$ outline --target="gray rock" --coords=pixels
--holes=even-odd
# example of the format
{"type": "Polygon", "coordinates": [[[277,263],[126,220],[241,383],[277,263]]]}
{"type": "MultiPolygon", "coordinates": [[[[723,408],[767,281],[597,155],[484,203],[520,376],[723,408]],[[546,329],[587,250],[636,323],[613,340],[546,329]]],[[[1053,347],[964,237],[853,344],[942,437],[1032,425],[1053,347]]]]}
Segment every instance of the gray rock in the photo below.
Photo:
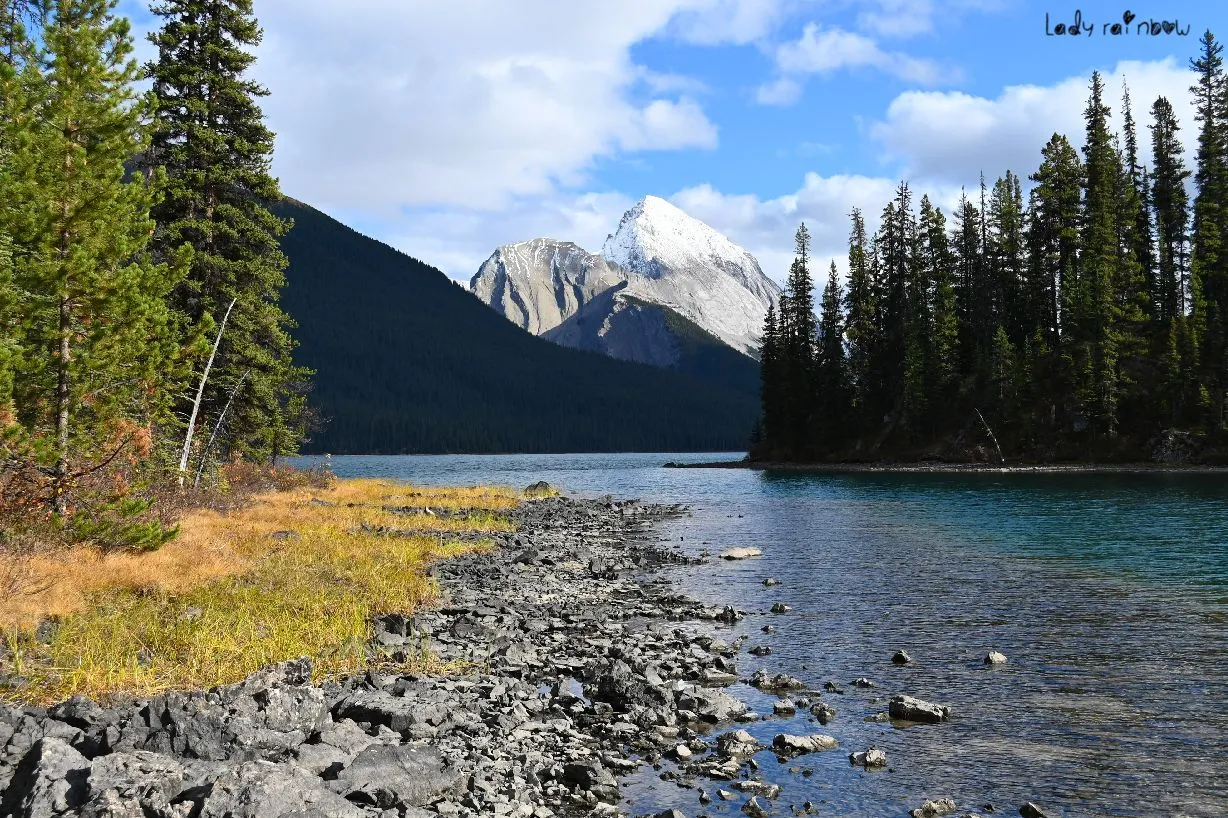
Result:
{"type": "Polygon", "coordinates": [[[94,760],[89,768],[87,801],[81,812],[83,818],[143,818],[149,816],[173,816],[192,809],[195,805],[190,802],[172,803],[192,783],[179,760],[162,754],[144,751],[110,753],[94,760]]]}
{"type": "Polygon", "coordinates": [[[456,789],[463,782],[463,776],[451,764],[446,766],[437,748],[422,746],[395,746],[373,745],[360,752],[338,777],[333,788],[355,804],[384,809],[405,805],[420,807],[431,803],[456,789]]]}
{"type": "Polygon", "coordinates": [[[925,801],[922,806],[914,809],[910,813],[911,818],[938,818],[949,814],[955,811],[957,807],[956,803],[950,799],[945,798],[935,801],[925,801]]]}
{"type": "Polygon", "coordinates": [[[286,816],[328,816],[332,818],[366,818],[361,809],[325,787],[319,778],[293,766],[260,760],[228,765],[210,785],[194,816],[198,818],[282,818],[286,816]]]}
{"type": "Polygon", "coordinates": [[[998,665],[1007,663],[1008,660],[1006,656],[1000,652],[991,650],[984,658],[984,664],[989,665],[998,665]]]}
{"type": "Polygon", "coordinates": [[[1048,818],[1048,815],[1038,806],[1032,802],[1027,802],[1019,808],[1019,812],[1022,818],[1048,818]]]}
{"type": "Polygon", "coordinates": [[[753,818],[764,818],[770,814],[769,810],[759,801],[757,797],[753,797],[742,806],[741,811],[753,818]]]}
{"type": "Polygon", "coordinates": [[[881,768],[887,766],[888,762],[886,753],[879,749],[871,747],[865,751],[859,751],[849,754],[849,760],[852,765],[864,767],[868,769],[881,768]]]}
{"type": "Polygon", "coordinates": [[[737,730],[723,734],[717,738],[716,747],[719,754],[727,758],[748,758],[764,748],[750,733],[744,730],[737,730]]]}
{"type": "Polygon", "coordinates": [[[17,818],[50,818],[54,815],[78,810],[86,799],[89,761],[60,738],[47,737],[40,739],[25,753],[0,801],[0,814],[17,818]]]}
{"type": "Polygon", "coordinates": [[[763,550],[753,547],[738,547],[725,550],[720,555],[722,559],[733,561],[734,560],[741,560],[761,556],[763,550]]]}
{"type": "Polygon", "coordinates": [[[828,735],[818,734],[807,736],[800,736],[785,734],[777,734],[773,740],[773,750],[779,754],[788,757],[837,748],[838,744],[836,739],[828,735]]]}
{"type": "Polygon", "coordinates": [[[908,664],[912,661],[911,657],[905,650],[898,650],[892,657],[893,664],[902,665],[908,664]]]}
{"type": "Polygon", "coordinates": [[[938,705],[905,695],[899,695],[891,698],[889,705],[889,713],[891,718],[924,723],[940,723],[950,720],[950,707],[938,705]]]}
{"type": "Polygon", "coordinates": [[[778,785],[755,780],[737,781],[733,785],[736,789],[754,796],[761,796],[768,799],[775,799],[780,795],[782,788],[778,785]]]}

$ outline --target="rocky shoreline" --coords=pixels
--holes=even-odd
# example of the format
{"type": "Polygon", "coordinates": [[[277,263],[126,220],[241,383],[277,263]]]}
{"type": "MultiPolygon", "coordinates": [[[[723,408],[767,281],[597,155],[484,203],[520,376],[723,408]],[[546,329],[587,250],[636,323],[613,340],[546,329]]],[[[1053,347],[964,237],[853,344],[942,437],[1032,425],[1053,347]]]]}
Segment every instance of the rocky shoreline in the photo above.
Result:
{"type": "MultiPolygon", "coordinates": [[[[649,537],[651,523],[687,510],[628,501],[551,498],[526,503],[512,513],[518,533],[495,537],[501,548],[438,562],[432,569],[444,595],[439,607],[410,616],[383,616],[376,624],[377,648],[399,660],[428,647],[441,660],[463,662],[463,670],[447,676],[407,676],[375,671],[338,683],[312,686],[306,659],[273,666],[236,685],[189,693],[172,693],[106,708],[80,697],[49,708],[0,708],[0,816],[118,818],[265,818],[475,816],[625,815],[619,777],[648,767],[695,793],[701,806],[714,798],[739,802],[746,815],[812,812],[814,804],[784,804],[780,786],[761,780],[753,756],[765,748],[737,724],[761,718],[723,688],[740,680],[784,696],[778,707],[807,708],[822,725],[834,714],[817,691],[795,678],[740,671],[736,663],[742,644],[719,640],[716,629],[745,615],[731,607],[711,608],[676,594],[662,571],[691,560],[649,537]]],[[[776,736],[770,749],[781,759],[835,749],[837,741],[822,733],[776,736]]],[[[899,696],[891,714],[928,722],[950,718],[947,709],[899,696]]],[[[880,750],[851,748],[850,763],[871,767],[885,763],[880,750]]],[[[946,815],[955,805],[935,802],[918,807],[916,815],[946,815]]]]}

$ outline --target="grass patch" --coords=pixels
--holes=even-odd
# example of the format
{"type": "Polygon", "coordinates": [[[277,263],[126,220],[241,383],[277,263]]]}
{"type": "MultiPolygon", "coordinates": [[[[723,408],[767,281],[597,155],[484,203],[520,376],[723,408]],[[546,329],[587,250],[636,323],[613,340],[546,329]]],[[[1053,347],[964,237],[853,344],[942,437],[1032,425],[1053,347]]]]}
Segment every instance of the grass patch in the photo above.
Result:
{"type": "MultiPolygon", "coordinates": [[[[180,536],[157,551],[144,554],[110,554],[87,548],[36,557],[26,565],[46,586],[0,601],[0,624],[4,629],[8,670],[29,678],[29,686],[8,695],[26,702],[46,703],[82,693],[99,700],[118,693],[148,695],[172,689],[192,689],[234,682],[268,664],[302,656],[312,656],[319,677],[355,672],[381,662],[369,649],[371,617],[386,612],[408,612],[435,599],[439,589],[424,571],[431,561],[483,545],[448,541],[447,533],[509,531],[515,526],[500,514],[520,503],[517,491],[496,488],[418,489],[387,481],[350,480],[327,489],[303,488],[260,495],[247,507],[226,513],[212,510],[190,512],[182,518],[180,536]],[[35,624],[49,615],[59,620],[47,644],[36,639],[35,624]],[[419,507],[454,511],[455,516],[395,513],[389,507],[419,507]],[[371,530],[396,530],[401,536],[371,536],[371,530]]],[[[410,658],[416,668],[425,669],[432,661],[424,651],[410,658]]]]}

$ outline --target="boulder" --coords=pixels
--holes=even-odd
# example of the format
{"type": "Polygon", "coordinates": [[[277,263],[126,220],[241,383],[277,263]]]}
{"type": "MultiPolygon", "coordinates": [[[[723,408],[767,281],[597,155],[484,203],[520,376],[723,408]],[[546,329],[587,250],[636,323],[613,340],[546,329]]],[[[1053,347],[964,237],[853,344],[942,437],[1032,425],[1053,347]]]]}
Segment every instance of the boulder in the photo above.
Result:
{"type": "Polygon", "coordinates": [[[984,658],[984,664],[989,665],[998,665],[1007,663],[1007,657],[1000,652],[991,650],[984,658]]]}
{"type": "Polygon", "coordinates": [[[453,790],[462,782],[463,776],[450,765],[445,765],[439,751],[433,747],[372,745],[360,752],[338,776],[333,789],[344,795],[348,801],[361,806],[391,809],[404,805],[419,807],[432,803],[453,790]]]}
{"type": "Polygon", "coordinates": [[[805,689],[808,685],[794,677],[784,674],[771,675],[766,670],[760,669],[753,674],[749,681],[750,685],[759,689],[768,691],[798,689],[805,689]]]}
{"type": "Polygon", "coordinates": [[[175,814],[174,800],[189,786],[183,765],[176,759],[162,754],[144,751],[110,753],[95,759],[89,768],[87,800],[81,812],[82,818],[144,818],[148,816],[169,816],[175,814]]]}
{"type": "Polygon", "coordinates": [[[737,547],[723,551],[720,555],[722,559],[729,560],[741,560],[761,556],[762,552],[761,549],[753,547],[737,547]]]}
{"type": "Polygon", "coordinates": [[[836,739],[828,735],[818,734],[807,736],[798,736],[786,734],[777,734],[773,740],[773,750],[780,755],[788,757],[837,748],[838,744],[836,739]]]}
{"type": "Polygon", "coordinates": [[[723,734],[717,738],[716,747],[719,755],[729,758],[748,758],[764,748],[750,733],[744,730],[737,730],[723,734]]]}
{"type": "Polygon", "coordinates": [[[16,818],[50,818],[54,815],[78,811],[85,801],[88,790],[87,782],[90,763],[84,756],[59,738],[43,737],[33,744],[18,765],[0,803],[0,815],[16,818]]]}
{"type": "Polygon", "coordinates": [[[887,767],[888,760],[885,752],[876,748],[870,748],[865,751],[860,751],[849,754],[849,760],[852,765],[864,767],[868,769],[887,767]]]}
{"type": "Polygon", "coordinates": [[[906,695],[899,695],[891,698],[889,705],[889,713],[891,718],[895,719],[934,724],[950,720],[950,707],[931,703],[906,695]]]}
{"type": "Polygon", "coordinates": [[[904,650],[897,650],[892,657],[893,664],[902,665],[909,664],[912,660],[911,656],[904,650]]]}
{"type": "Polygon", "coordinates": [[[1032,802],[1027,802],[1019,808],[1019,812],[1022,818],[1048,818],[1048,815],[1038,806],[1032,802]]]}
{"type": "Polygon", "coordinates": [[[938,818],[949,814],[955,811],[957,807],[956,803],[950,799],[945,798],[934,801],[925,801],[922,806],[914,809],[910,813],[911,818],[938,818]]]}
{"type": "Polygon", "coordinates": [[[327,788],[319,778],[293,766],[259,760],[226,766],[218,777],[207,785],[198,810],[191,813],[195,818],[281,818],[285,816],[329,816],[337,818],[364,818],[364,811],[327,788]]]}

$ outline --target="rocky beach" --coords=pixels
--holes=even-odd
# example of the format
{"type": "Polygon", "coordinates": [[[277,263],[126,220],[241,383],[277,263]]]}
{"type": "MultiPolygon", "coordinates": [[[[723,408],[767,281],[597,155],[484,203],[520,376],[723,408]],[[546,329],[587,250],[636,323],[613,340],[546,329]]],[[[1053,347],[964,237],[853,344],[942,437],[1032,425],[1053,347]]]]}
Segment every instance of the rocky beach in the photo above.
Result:
{"type": "MultiPolygon", "coordinates": [[[[846,753],[850,764],[870,770],[888,765],[886,755],[873,747],[844,747],[824,726],[837,717],[834,686],[762,671],[755,662],[771,650],[720,637],[748,612],[704,605],[676,593],[669,573],[695,560],[654,536],[653,524],[687,509],[614,499],[584,500],[556,497],[526,502],[509,514],[518,531],[495,537],[497,547],[438,562],[431,569],[443,592],[439,606],[377,619],[371,648],[400,662],[427,651],[456,670],[439,676],[399,675],[374,668],[362,676],[313,686],[308,659],[272,666],[236,685],[102,705],[79,696],[46,709],[0,707],[0,815],[27,818],[80,814],[92,818],[306,818],[318,816],[447,816],[701,815],[708,803],[752,815],[821,813],[816,805],[790,796],[788,783],[769,783],[757,772],[766,752],[800,778],[814,774],[805,761],[812,753],[846,753]],[[764,719],[726,689],[740,682],[772,695],[775,716],[810,712],[808,731],[778,732],[765,744],[740,727],[764,719]],[[620,785],[630,776],[653,775],[692,793],[693,813],[625,799],[620,785]]],[[[951,719],[949,708],[898,695],[882,702],[882,718],[934,723],[951,719]]],[[[954,802],[917,799],[914,816],[956,814],[954,802]]],[[[1043,815],[1027,804],[1021,814],[1043,815]]]]}

